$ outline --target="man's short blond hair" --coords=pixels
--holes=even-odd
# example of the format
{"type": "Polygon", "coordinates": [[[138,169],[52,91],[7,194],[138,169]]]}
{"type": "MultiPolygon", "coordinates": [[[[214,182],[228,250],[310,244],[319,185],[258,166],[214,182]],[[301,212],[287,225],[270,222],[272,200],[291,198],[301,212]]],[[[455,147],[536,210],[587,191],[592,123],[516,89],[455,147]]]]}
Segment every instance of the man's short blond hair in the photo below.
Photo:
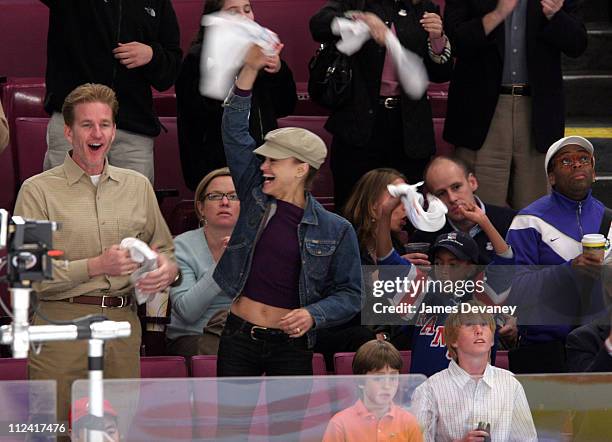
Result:
{"type": "MultiPolygon", "coordinates": [[[[449,314],[444,324],[444,337],[447,349],[449,354],[453,360],[458,363],[458,354],[452,344],[456,343],[461,326],[477,323],[484,323],[489,327],[493,335],[494,335],[496,327],[494,317],[489,313],[463,313],[459,312],[449,314]]],[[[478,301],[473,300],[466,303],[472,306],[484,306],[484,304],[478,301]]]]}
{"type": "Polygon", "coordinates": [[[62,114],[66,125],[70,127],[73,125],[75,117],[74,111],[76,106],[83,103],[93,103],[97,102],[106,104],[111,108],[114,123],[116,119],[119,107],[115,92],[107,86],[101,84],[87,83],[76,87],[65,99],[62,108],[62,114]]]}

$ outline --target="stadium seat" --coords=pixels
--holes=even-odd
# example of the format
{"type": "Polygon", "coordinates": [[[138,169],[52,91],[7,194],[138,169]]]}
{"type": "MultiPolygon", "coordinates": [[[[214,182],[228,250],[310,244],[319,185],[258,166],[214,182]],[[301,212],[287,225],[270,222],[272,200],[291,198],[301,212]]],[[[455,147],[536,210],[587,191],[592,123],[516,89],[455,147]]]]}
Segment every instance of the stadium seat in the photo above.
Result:
{"type": "MultiPolygon", "coordinates": [[[[352,365],[355,354],[354,352],[342,352],[334,354],[334,370],[336,375],[348,375],[353,374],[352,369],[352,365]]],[[[401,374],[407,374],[410,372],[411,356],[411,351],[400,351],[401,356],[402,360],[402,367],[400,371],[401,374]]]]}
{"type": "Polygon", "coordinates": [[[28,379],[27,364],[27,359],[4,358],[0,358],[0,381],[11,381],[26,380],[28,379]]]}
{"type": "Polygon", "coordinates": [[[198,218],[195,212],[194,201],[193,199],[180,201],[175,207],[170,215],[170,219],[168,221],[168,226],[173,235],[178,235],[184,232],[198,228],[198,218]]]}
{"type": "Polygon", "coordinates": [[[410,373],[411,361],[411,351],[409,350],[402,350],[404,351],[400,351],[401,356],[403,361],[401,373],[406,374],[410,373]]]}
{"type": "Polygon", "coordinates": [[[327,371],[325,361],[323,354],[319,353],[314,353],[312,362],[313,368],[313,375],[317,376],[318,375],[328,375],[327,371]]]}
{"type": "Polygon", "coordinates": [[[9,145],[0,155],[0,207],[9,211],[12,211],[16,196],[16,179],[14,159],[13,153],[11,148],[9,145]]]}
{"type": "Polygon", "coordinates": [[[448,83],[430,83],[427,93],[429,98],[432,111],[433,118],[445,118],[447,112],[448,90],[448,83]]]}
{"type": "Polygon", "coordinates": [[[179,153],[177,126],[175,117],[161,117],[160,120],[165,129],[161,133],[155,140],[154,156],[155,158],[155,188],[162,213],[167,222],[170,222],[172,213],[175,208],[182,200],[193,200],[193,192],[186,187],[183,177],[179,153]]]}
{"type": "Polygon", "coordinates": [[[192,377],[216,377],[217,371],[217,355],[196,355],[191,358],[191,373],[192,377]]]}
{"type": "MultiPolygon", "coordinates": [[[[191,358],[191,375],[194,377],[216,377],[217,355],[196,355],[191,358]]],[[[314,375],[326,375],[327,372],[323,355],[320,353],[314,353],[312,362],[314,375]]]]}
{"type": "Polygon", "coordinates": [[[445,120],[444,118],[433,118],[435,137],[436,151],[436,155],[446,155],[451,156],[454,152],[454,146],[449,143],[443,139],[443,132],[445,120]]]}
{"type": "Polygon", "coordinates": [[[326,121],[326,117],[320,116],[290,116],[278,120],[279,127],[300,127],[311,131],[321,137],[327,146],[328,150],[327,159],[320,169],[319,174],[314,184],[313,195],[329,210],[333,210],[333,200],[334,192],[332,171],[329,164],[332,138],[332,135],[323,127],[326,121]]]}
{"type": "Polygon", "coordinates": [[[495,366],[507,370],[509,370],[509,364],[508,351],[497,351],[496,353],[495,362],[495,366]]]}
{"type": "Polygon", "coordinates": [[[148,357],[140,357],[141,367],[141,378],[168,378],[187,377],[187,367],[185,359],[181,356],[152,356],[148,357]]]}
{"type": "Polygon", "coordinates": [[[49,118],[40,118],[20,117],[15,120],[15,131],[13,139],[13,149],[17,156],[18,170],[18,178],[20,184],[30,177],[43,171],[43,163],[46,150],[46,130],[49,118]]]}

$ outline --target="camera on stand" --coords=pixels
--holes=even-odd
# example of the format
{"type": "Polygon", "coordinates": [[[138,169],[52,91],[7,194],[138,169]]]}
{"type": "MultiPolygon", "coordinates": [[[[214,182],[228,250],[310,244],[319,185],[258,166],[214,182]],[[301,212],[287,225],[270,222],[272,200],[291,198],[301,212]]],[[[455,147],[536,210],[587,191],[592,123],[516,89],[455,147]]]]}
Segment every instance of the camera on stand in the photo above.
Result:
{"type": "Polygon", "coordinates": [[[45,220],[30,220],[16,215],[10,219],[7,211],[0,208],[0,251],[7,248],[7,257],[1,261],[0,269],[6,265],[12,305],[12,324],[0,327],[0,344],[11,345],[14,358],[24,358],[28,356],[30,343],[56,341],[88,340],[89,392],[89,411],[93,418],[91,426],[87,428],[89,441],[102,442],[104,433],[103,408],[103,372],[104,344],[106,340],[129,337],[131,333],[130,323],[126,321],[108,321],[103,315],[90,315],[69,321],[59,321],[44,317],[40,311],[36,312],[51,325],[33,326],[29,324],[29,308],[33,282],[38,282],[53,279],[53,258],[62,256],[63,252],[52,249],[53,232],[59,228],[58,223],[45,220]]]}
{"type": "Polygon", "coordinates": [[[34,220],[25,219],[19,216],[13,216],[10,221],[7,210],[0,209],[0,250],[7,249],[6,265],[7,269],[7,279],[11,287],[29,287],[32,282],[52,279],[52,256],[58,256],[62,253],[52,250],[52,233],[58,229],[58,224],[52,221],[34,220]]]}

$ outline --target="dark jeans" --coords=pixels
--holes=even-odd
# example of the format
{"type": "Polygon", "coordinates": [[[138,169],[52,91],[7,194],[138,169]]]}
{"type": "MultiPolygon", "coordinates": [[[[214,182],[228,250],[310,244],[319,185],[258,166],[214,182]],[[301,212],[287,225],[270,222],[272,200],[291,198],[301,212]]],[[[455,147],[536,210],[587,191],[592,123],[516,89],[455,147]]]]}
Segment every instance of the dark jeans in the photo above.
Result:
{"type": "MultiPolygon", "coordinates": [[[[216,441],[246,441],[251,430],[252,418],[259,397],[261,384],[265,383],[268,429],[263,431],[261,440],[272,440],[284,441],[299,440],[299,435],[308,402],[311,382],[304,380],[297,381],[267,380],[263,379],[255,382],[219,380],[219,418],[216,441]]],[[[305,376],[312,375],[312,352],[308,350],[306,338],[292,339],[278,330],[272,330],[269,337],[264,333],[251,336],[252,325],[234,315],[230,314],[221,337],[217,363],[218,377],[251,377],[263,375],[270,376],[305,376]]],[[[258,432],[261,426],[256,425],[258,432]]]]}

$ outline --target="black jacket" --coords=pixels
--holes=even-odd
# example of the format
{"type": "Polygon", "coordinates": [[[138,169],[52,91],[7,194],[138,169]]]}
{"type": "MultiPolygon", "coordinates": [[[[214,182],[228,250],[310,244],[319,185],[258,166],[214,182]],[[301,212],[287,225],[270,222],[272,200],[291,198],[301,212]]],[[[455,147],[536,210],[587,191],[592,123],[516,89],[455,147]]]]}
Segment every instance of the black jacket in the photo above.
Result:
{"type": "MultiPolygon", "coordinates": [[[[503,238],[505,238],[509,227],[518,211],[505,207],[501,207],[489,204],[485,204],[485,213],[493,225],[503,238]]],[[[479,247],[479,264],[487,265],[491,262],[495,253],[490,244],[490,241],[485,233],[482,230],[473,238],[479,247]]],[[[428,242],[432,246],[439,235],[450,232],[454,230],[447,220],[442,229],[436,232],[415,231],[410,237],[410,242],[428,242]]]]}
{"type": "MultiPolygon", "coordinates": [[[[189,50],[182,64],[175,88],[177,97],[177,123],[181,161],[185,184],[194,191],[201,179],[210,171],[227,165],[224,152],[221,133],[221,122],[223,111],[222,102],[201,96],[199,90],[201,44],[194,44],[189,50]]],[[[251,112],[249,120],[250,132],[258,145],[262,144],[266,133],[278,127],[276,119],[292,114],[297,101],[296,88],[292,72],[283,60],[281,70],[274,75],[261,70],[253,87],[251,112]]]]}
{"type": "MultiPolygon", "coordinates": [[[[453,46],[456,63],[449,89],[448,108],[443,138],[454,145],[476,150],[480,149],[486,137],[497,104],[503,71],[504,46],[505,34],[503,22],[486,37],[482,23],[482,17],[496,8],[497,0],[446,0],[444,26],[453,46]]],[[[585,27],[576,16],[577,0],[565,0],[563,7],[550,21],[543,15],[540,0],[528,0],[526,23],[527,67],[532,96],[532,125],[535,135],[535,143],[538,151],[545,152],[552,143],[564,135],[565,111],[561,65],[561,53],[574,57],[581,55],[587,47],[587,36],[585,27]]]]}
{"type": "Polygon", "coordinates": [[[50,8],[48,37],[45,110],[50,113],[60,112],[65,98],[75,87],[88,82],[105,84],[116,92],[119,105],[117,124],[118,128],[149,136],[157,136],[160,131],[160,123],[153,109],[151,86],[162,92],[173,85],[177,75],[182,54],[180,47],[178,22],[170,0],[40,0],[50,8]],[[134,41],[141,42],[153,48],[153,58],[147,65],[127,70],[114,56],[112,51],[118,46],[118,42],[127,43],[134,41]]]}
{"type": "Polygon", "coordinates": [[[566,341],[567,363],[569,371],[574,372],[612,372],[612,356],[608,353],[604,343],[610,332],[610,326],[601,324],[592,323],[580,327],[572,331],[568,336],[566,341]]]}
{"type": "MultiPolygon", "coordinates": [[[[371,39],[353,57],[353,96],[351,101],[341,109],[333,111],[326,124],[326,129],[349,145],[365,146],[370,140],[377,112],[380,86],[386,50],[371,39]]],[[[391,22],[395,24],[398,39],[403,46],[423,58],[430,80],[434,82],[449,81],[451,72],[451,62],[435,64],[428,55],[427,44],[428,35],[419,22],[425,11],[439,13],[439,7],[429,0],[425,0],[413,6],[410,0],[393,1],[389,0],[366,0],[365,10],[376,14],[390,26],[391,22]],[[397,14],[402,8],[408,13],[404,16],[397,14]]],[[[404,132],[404,150],[409,158],[429,158],[435,151],[434,133],[431,107],[426,93],[420,100],[412,100],[403,94],[401,103],[404,132]]],[[[330,0],[310,21],[310,30],[314,39],[319,42],[325,42],[337,39],[331,32],[330,26],[333,18],[343,15],[344,11],[359,9],[364,0],[330,0]]]]}

